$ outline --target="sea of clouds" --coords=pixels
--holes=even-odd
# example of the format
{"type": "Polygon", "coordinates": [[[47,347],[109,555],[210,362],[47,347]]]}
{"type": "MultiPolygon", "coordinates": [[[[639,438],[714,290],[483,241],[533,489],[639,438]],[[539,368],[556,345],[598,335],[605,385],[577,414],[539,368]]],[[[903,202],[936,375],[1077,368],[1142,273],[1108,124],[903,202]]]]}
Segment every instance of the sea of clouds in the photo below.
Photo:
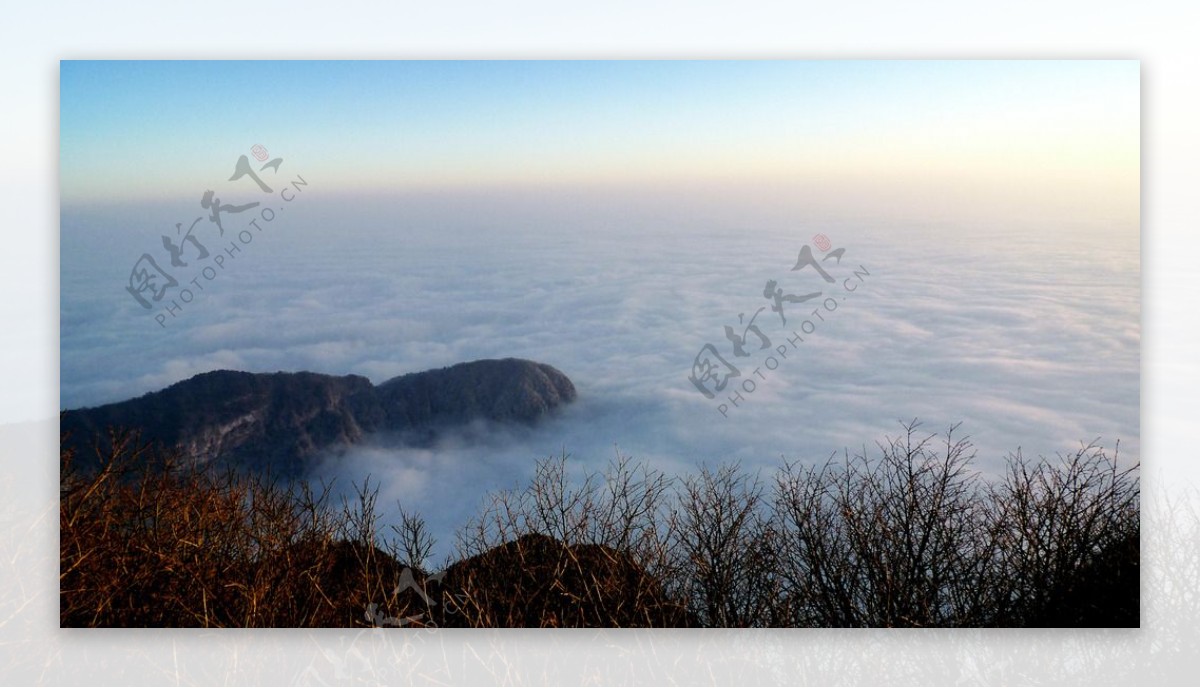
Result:
{"type": "MultiPolygon", "coordinates": [[[[181,203],[63,207],[62,219],[61,330],[61,408],[96,405],[134,397],[212,369],[363,374],[378,383],[397,375],[482,358],[521,357],[551,364],[572,378],[579,401],[535,428],[475,425],[423,449],[372,442],[321,462],[317,475],[335,479],[343,492],[369,475],[381,485],[380,504],[390,510],[397,502],[428,517],[444,543],[490,491],[521,485],[538,459],[566,452],[575,471],[600,470],[620,452],[675,475],[700,465],[737,461],[750,470],[770,470],[784,459],[817,462],[848,449],[854,452],[901,431],[899,421],[919,418],[931,433],[959,423],[978,450],[977,468],[999,472],[1009,451],[1052,456],[1097,439],[1131,461],[1139,458],[1140,275],[1137,226],[1080,225],[1038,217],[890,219],[886,210],[806,213],[799,207],[723,204],[687,194],[651,201],[653,194],[544,191],[323,196],[315,182],[244,244],[237,237],[247,220],[228,216],[226,237],[206,222],[197,228],[210,252],[240,242],[220,273],[161,325],[125,291],[130,269],[143,251],[163,258],[160,237],[197,214],[181,203]],[[693,359],[708,342],[743,373],[711,401],[689,382],[693,359]],[[810,269],[792,271],[800,251],[820,233],[846,253],[822,264],[837,280],[829,285],[810,269]],[[772,343],[767,350],[750,334],[746,358],[735,357],[723,330],[764,307],[755,322],[772,343]],[[794,294],[822,291],[821,299],[785,306],[786,327],[762,294],[767,279],[794,294]],[[768,371],[765,357],[782,344],[788,352],[768,371]],[[807,319],[813,326],[800,343],[788,344],[807,319]],[[728,399],[737,388],[743,392],[736,408],[728,399]]],[[[197,265],[177,271],[190,280],[197,265]]]]}

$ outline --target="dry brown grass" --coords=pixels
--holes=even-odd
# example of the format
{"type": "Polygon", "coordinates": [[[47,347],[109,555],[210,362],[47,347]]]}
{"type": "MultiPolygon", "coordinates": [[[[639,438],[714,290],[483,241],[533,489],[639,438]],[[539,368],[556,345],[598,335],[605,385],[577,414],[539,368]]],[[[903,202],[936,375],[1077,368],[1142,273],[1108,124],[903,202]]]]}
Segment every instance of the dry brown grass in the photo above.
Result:
{"type": "Polygon", "coordinates": [[[1136,626],[1139,618],[1139,486],[1136,467],[1122,468],[1099,447],[1088,446],[1055,462],[1012,456],[1004,478],[985,482],[971,469],[972,447],[954,434],[924,435],[913,422],[899,438],[880,444],[878,456],[846,455],[815,466],[785,463],[769,481],[734,466],[708,468],[676,480],[619,456],[606,471],[571,479],[566,455],[541,461],[526,489],[495,493],[490,506],[457,533],[457,562],[435,576],[422,569],[435,544],[420,516],[407,513],[386,533],[380,529],[375,487],[364,481],[355,500],[333,505],[328,487],[182,465],[174,455],[142,445],[134,434],[113,432],[95,470],[79,470],[70,450],[62,455],[60,522],[60,621],[63,626],[276,627],[365,626],[1136,626]]]}

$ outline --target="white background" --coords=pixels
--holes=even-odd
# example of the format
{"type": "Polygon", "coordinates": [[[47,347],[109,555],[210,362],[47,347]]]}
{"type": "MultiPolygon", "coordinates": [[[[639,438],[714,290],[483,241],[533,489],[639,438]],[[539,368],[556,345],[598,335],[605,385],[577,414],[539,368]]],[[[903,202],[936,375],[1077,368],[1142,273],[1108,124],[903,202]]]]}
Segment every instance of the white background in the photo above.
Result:
{"type": "Polygon", "coordinates": [[[1194,432],[1196,309],[1200,302],[1195,221],[1200,88],[1195,4],[1102,2],[870,2],[856,3],[551,2],[409,3],[80,3],[5,4],[1,16],[0,225],[5,245],[0,253],[0,449],[5,471],[0,481],[0,678],[12,683],[377,683],[381,682],[662,683],[1028,683],[1195,683],[1200,677],[1194,660],[1197,581],[1184,569],[1195,556],[1196,534],[1164,530],[1167,517],[1197,506],[1194,432]],[[1145,492],[1143,630],[1115,632],[1037,631],[488,632],[224,631],[59,630],[57,612],[56,464],[58,392],[58,60],[107,58],[432,58],[515,58],[1124,58],[1141,60],[1143,100],[1143,312],[1142,455],[1145,492]]]}

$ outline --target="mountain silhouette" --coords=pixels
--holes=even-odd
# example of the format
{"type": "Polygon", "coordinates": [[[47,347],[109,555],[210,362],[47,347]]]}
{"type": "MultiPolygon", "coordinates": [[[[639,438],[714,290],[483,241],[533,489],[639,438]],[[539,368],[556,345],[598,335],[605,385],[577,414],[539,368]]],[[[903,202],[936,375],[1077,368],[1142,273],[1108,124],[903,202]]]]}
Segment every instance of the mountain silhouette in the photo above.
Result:
{"type": "Polygon", "coordinates": [[[397,433],[411,443],[433,438],[441,430],[478,420],[530,424],[576,398],[575,386],[563,373],[548,365],[520,359],[478,360],[397,377],[376,386],[360,375],[335,376],[306,372],[253,373],[225,370],[203,373],[159,391],[119,403],[62,412],[60,424],[64,448],[73,450],[80,465],[94,464],[109,448],[109,430],[117,428],[141,432],[141,440],[180,450],[189,459],[203,463],[215,462],[261,471],[284,478],[304,475],[311,457],[322,450],[355,444],[371,433],[397,433]]]}

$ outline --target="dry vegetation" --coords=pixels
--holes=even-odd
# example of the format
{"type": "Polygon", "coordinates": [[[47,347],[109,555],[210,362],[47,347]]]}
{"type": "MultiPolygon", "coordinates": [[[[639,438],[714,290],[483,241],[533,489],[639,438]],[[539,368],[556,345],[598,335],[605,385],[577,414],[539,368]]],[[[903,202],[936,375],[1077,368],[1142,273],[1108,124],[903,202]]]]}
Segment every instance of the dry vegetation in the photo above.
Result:
{"type": "Polygon", "coordinates": [[[972,447],[952,429],[944,435],[925,435],[914,422],[873,454],[842,455],[819,465],[786,463],[768,477],[726,464],[676,479],[620,456],[605,472],[572,478],[566,455],[542,461],[525,490],[496,493],[487,508],[456,534],[457,561],[432,576],[426,567],[434,542],[420,516],[404,512],[398,525],[380,528],[375,489],[365,482],[354,503],[333,503],[328,489],[226,471],[189,469],[168,453],[142,446],[134,434],[112,433],[96,469],[81,470],[69,449],[61,458],[60,622],[64,626],[782,626],[809,627],[912,626],[1138,626],[1139,616],[1139,484],[1136,467],[1123,468],[1101,448],[1092,445],[1054,461],[1010,456],[1006,475],[987,481],[971,469],[972,447]]]}

